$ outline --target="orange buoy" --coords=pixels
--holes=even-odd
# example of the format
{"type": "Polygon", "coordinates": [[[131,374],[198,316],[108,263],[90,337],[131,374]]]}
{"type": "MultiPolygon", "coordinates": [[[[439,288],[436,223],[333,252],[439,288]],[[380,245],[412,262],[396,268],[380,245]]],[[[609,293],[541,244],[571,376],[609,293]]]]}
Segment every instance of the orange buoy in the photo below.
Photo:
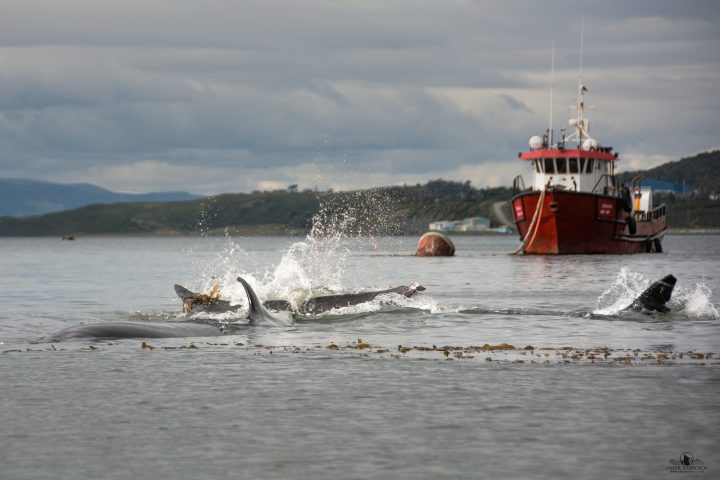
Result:
{"type": "Polygon", "coordinates": [[[455,246],[449,237],[439,232],[429,232],[422,235],[418,243],[418,246],[415,255],[418,256],[453,256],[455,252],[455,246]]]}

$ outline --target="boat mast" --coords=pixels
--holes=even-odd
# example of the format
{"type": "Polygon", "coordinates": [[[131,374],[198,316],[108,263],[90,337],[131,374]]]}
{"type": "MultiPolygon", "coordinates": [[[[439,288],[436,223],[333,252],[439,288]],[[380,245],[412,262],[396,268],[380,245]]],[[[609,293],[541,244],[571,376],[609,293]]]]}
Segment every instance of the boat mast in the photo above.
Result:
{"type": "Polygon", "coordinates": [[[584,13],[581,22],[580,56],[579,71],[578,116],[578,122],[577,126],[578,136],[578,144],[582,145],[584,129],[584,92],[588,90],[584,87],[582,79],[583,59],[584,33],[584,13]]]}
{"type": "Polygon", "coordinates": [[[553,40],[551,62],[551,71],[550,94],[549,119],[549,131],[548,140],[549,138],[548,146],[552,148],[553,142],[553,101],[554,79],[554,70],[555,48],[555,40],[553,40]]]}
{"type": "Polygon", "coordinates": [[[577,111],[577,116],[570,118],[569,122],[571,126],[575,127],[575,131],[565,139],[568,141],[577,141],[578,148],[581,148],[585,140],[593,140],[589,133],[589,119],[584,116],[584,95],[588,90],[585,86],[582,79],[583,59],[584,35],[584,14],[583,16],[581,26],[580,53],[580,63],[578,79],[578,101],[577,106],[570,106],[571,109],[575,108],[577,111]]]}

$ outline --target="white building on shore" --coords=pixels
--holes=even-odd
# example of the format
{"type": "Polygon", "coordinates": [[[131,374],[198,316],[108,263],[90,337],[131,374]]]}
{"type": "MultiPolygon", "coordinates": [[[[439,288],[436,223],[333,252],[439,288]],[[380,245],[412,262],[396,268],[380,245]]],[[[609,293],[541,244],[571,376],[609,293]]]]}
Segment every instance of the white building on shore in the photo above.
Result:
{"type": "Polygon", "coordinates": [[[490,220],[484,217],[472,217],[454,221],[446,220],[429,223],[429,231],[450,232],[481,232],[490,231],[490,220]]]}

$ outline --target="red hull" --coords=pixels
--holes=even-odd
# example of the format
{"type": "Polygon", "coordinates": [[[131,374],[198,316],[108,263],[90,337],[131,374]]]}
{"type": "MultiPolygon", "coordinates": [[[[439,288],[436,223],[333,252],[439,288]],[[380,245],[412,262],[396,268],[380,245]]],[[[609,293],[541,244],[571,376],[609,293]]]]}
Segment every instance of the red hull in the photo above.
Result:
{"type": "Polygon", "coordinates": [[[528,254],[588,254],[603,253],[610,254],[661,251],[661,241],[667,227],[667,219],[664,213],[664,207],[659,207],[636,221],[636,232],[630,235],[628,223],[628,215],[622,208],[622,204],[620,198],[583,192],[567,191],[547,191],[542,199],[541,209],[533,225],[533,219],[538,204],[541,198],[541,192],[533,191],[517,195],[511,200],[516,223],[523,245],[522,251],[528,254]]]}

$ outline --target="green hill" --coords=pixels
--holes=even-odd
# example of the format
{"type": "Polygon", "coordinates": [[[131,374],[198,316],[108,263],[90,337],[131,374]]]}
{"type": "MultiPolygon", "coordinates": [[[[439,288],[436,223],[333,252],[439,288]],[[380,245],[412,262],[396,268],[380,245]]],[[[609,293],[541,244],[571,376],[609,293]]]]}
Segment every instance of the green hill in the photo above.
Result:
{"type": "Polygon", "coordinates": [[[674,183],[685,183],[693,188],[689,193],[682,195],[677,195],[666,193],[655,193],[655,203],[666,203],[669,229],[720,229],[720,200],[711,198],[711,194],[720,193],[720,150],[712,150],[661,165],[651,169],[643,171],[625,172],[619,176],[626,182],[636,175],[651,179],[674,183]]]}
{"type": "Polygon", "coordinates": [[[637,175],[657,180],[674,183],[684,181],[694,189],[698,194],[720,193],[720,150],[712,150],[676,161],[663,164],[652,169],[641,171],[625,172],[619,175],[625,182],[637,175]]]}
{"type": "MultiPolygon", "coordinates": [[[[490,218],[494,227],[498,225],[492,208],[494,203],[508,201],[512,194],[509,188],[476,189],[469,183],[435,180],[423,185],[386,187],[348,192],[274,191],[245,194],[225,194],[198,200],[170,202],[150,202],[92,205],[72,210],[28,217],[0,217],[0,236],[49,236],[101,234],[161,234],[228,233],[249,235],[260,234],[306,234],[312,227],[317,235],[342,233],[350,235],[398,235],[423,233],[430,222],[480,216],[490,218]]],[[[666,202],[670,228],[720,228],[720,200],[711,198],[709,192],[720,192],[720,151],[716,150],[662,165],[647,171],[622,173],[627,180],[635,175],[672,182],[684,179],[696,189],[689,195],[656,194],[656,203],[666,202]]]]}
{"type": "Polygon", "coordinates": [[[705,195],[696,195],[678,196],[670,194],[656,194],[654,201],[656,203],[665,203],[669,227],[671,230],[686,229],[720,229],[720,199],[712,199],[705,195]]]}
{"type": "Polygon", "coordinates": [[[314,226],[317,234],[344,233],[350,235],[388,235],[423,233],[430,221],[478,216],[492,217],[492,203],[510,198],[510,190],[505,188],[478,190],[466,183],[437,180],[424,185],[379,188],[352,192],[328,192],[324,193],[275,191],[246,194],[225,194],[200,200],[180,202],[154,202],[93,205],[72,210],[31,217],[0,217],[0,236],[49,236],[101,234],[176,234],[225,232],[247,234],[305,234],[314,226]]]}

